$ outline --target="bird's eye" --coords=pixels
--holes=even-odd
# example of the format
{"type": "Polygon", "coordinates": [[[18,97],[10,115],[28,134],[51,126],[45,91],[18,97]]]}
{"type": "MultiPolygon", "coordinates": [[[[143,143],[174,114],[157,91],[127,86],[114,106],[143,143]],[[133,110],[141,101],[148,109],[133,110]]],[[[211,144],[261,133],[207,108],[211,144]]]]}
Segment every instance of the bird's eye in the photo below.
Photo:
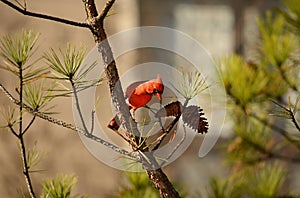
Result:
{"type": "Polygon", "coordinates": [[[160,91],[156,89],[154,89],[152,93],[152,94],[156,95],[154,94],[162,94],[163,92],[164,91],[160,91]]]}

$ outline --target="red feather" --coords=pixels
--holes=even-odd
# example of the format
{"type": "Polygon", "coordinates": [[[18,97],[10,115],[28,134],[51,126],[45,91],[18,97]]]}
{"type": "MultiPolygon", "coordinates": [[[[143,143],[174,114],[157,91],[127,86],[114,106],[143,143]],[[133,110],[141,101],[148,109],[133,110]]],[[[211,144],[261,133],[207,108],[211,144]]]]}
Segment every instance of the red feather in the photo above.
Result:
{"type": "Polygon", "coordinates": [[[157,78],[149,81],[140,81],[133,83],[129,85],[125,92],[125,95],[128,99],[128,104],[132,109],[137,110],[135,109],[145,106],[151,99],[154,94],[157,98],[161,99],[161,94],[162,94],[164,90],[164,86],[162,82],[161,78],[158,74],[157,78]]]}
{"type": "MultiPolygon", "coordinates": [[[[154,95],[159,99],[161,100],[162,94],[164,90],[164,86],[161,77],[158,75],[156,79],[151,80],[147,81],[141,81],[135,82],[129,85],[127,88],[125,92],[125,98],[127,98],[128,99],[127,104],[130,110],[133,112],[137,109],[144,106],[151,100],[153,95],[154,95]]],[[[114,130],[118,130],[119,126],[119,122],[118,124],[117,120],[115,116],[110,122],[108,125],[108,127],[114,130]]]]}

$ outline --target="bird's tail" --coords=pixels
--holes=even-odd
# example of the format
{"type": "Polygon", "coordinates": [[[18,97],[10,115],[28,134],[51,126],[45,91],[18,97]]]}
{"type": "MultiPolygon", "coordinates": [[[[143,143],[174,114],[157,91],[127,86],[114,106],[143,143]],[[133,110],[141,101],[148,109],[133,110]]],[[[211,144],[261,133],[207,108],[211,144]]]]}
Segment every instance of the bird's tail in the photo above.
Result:
{"type": "Polygon", "coordinates": [[[107,126],[109,128],[113,130],[113,131],[117,131],[119,129],[120,125],[120,121],[117,115],[115,115],[111,120],[107,126]]]}
{"type": "MultiPolygon", "coordinates": [[[[120,121],[117,115],[115,115],[110,121],[108,125],[106,126],[109,128],[115,131],[117,131],[119,129],[120,125],[120,121]]],[[[131,113],[134,114],[135,109],[131,106],[129,104],[128,107],[131,113]]]]}

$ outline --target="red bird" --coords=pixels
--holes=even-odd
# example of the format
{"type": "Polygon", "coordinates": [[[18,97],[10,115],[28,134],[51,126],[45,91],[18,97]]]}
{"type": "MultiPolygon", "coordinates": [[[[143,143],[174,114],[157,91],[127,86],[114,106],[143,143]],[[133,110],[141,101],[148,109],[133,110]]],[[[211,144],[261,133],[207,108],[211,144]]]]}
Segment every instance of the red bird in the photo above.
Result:
{"type": "MultiPolygon", "coordinates": [[[[161,78],[160,75],[157,75],[157,78],[152,80],[146,81],[141,81],[135,82],[129,85],[126,90],[125,92],[125,96],[127,104],[131,112],[133,113],[139,108],[144,106],[151,100],[153,95],[154,95],[160,100],[162,99],[162,95],[164,90],[164,86],[161,78]]],[[[108,125],[108,127],[114,130],[118,130],[119,127],[117,117],[116,115],[110,122],[108,125]]]]}

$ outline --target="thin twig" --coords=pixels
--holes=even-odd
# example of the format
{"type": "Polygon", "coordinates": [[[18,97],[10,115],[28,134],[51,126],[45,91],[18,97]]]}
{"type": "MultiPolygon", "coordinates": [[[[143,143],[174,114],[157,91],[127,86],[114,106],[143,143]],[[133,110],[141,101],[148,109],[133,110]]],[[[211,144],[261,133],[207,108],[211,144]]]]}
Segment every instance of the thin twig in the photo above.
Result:
{"type": "Polygon", "coordinates": [[[298,131],[300,132],[300,127],[296,119],[295,115],[291,110],[290,113],[291,119],[295,126],[298,131]]]}
{"type": "MultiPolygon", "coordinates": [[[[286,161],[298,162],[298,163],[300,162],[300,158],[288,156],[283,155],[273,152],[272,151],[267,149],[255,142],[250,140],[251,139],[246,138],[242,136],[241,137],[242,139],[256,150],[261,153],[266,155],[268,159],[269,158],[273,158],[286,161]]],[[[263,158],[259,158],[257,159],[266,160],[263,158]]]]}
{"type": "Polygon", "coordinates": [[[124,140],[128,143],[130,144],[128,145],[131,145],[134,151],[137,150],[138,146],[137,147],[136,141],[135,143],[132,139],[128,138],[125,138],[127,137],[122,134],[122,133],[115,129],[111,129],[124,140]]]}
{"type": "Polygon", "coordinates": [[[20,1],[14,0],[18,5],[24,9],[27,8],[19,2],[20,1]]]}
{"type": "Polygon", "coordinates": [[[161,166],[163,166],[174,154],[182,144],[184,141],[186,137],[186,128],[183,124],[184,131],[183,129],[183,136],[179,143],[177,144],[176,145],[173,149],[171,153],[167,156],[166,160],[161,163],[161,166]]]}
{"type": "Polygon", "coordinates": [[[35,194],[31,180],[30,174],[29,172],[29,168],[27,160],[25,144],[24,140],[23,135],[20,135],[19,140],[21,152],[21,156],[23,163],[23,173],[25,177],[29,192],[29,193],[31,197],[31,198],[35,198],[36,197],[35,194]]]}
{"type": "Polygon", "coordinates": [[[91,117],[92,118],[91,122],[91,126],[90,133],[92,134],[94,130],[95,119],[95,115],[96,111],[94,110],[92,110],[91,117]]]}
{"type": "MultiPolygon", "coordinates": [[[[283,113],[288,115],[288,119],[292,120],[293,123],[298,131],[300,132],[300,126],[299,126],[295,116],[296,113],[295,108],[296,108],[298,99],[297,100],[293,110],[290,105],[290,98],[289,100],[289,104],[287,105],[283,105],[274,100],[271,100],[273,103],[282,109],[283,109],[284,112],[283,113]]],[[[280,114],[278,115],[277,116],[281,116],[280,114]]],[[[276,114],[274,115],[276,116],[276,114]]],[[[285,115],[284,117],[286,117],[285,115]]]]}
{"type": "Polygon", "coordinates": [[[75,99],[76,110],[77,109],[80,119],[82,125],[84,130],[88,133],[91,133],[87,128],[86,124],[84,120],[80,106],[78,97],[76,88],[74,83],[71,79],[70,82],[70,83],[72,87],[72,91],[75,99]]]}
{"type": "MultiPolygon", "coordinates": [[[[26,150],[24,139],[23,126],[23,107],[24,106],[20,105],[19,108],[19,138],[18,136],[21,152],[21,157],[23,165],[23,172],[27,185],[28,190],[31,197],[31,198],[35,198],[36,197],[35,194],[29,171],[29,166],[28,166],[26,150]]],[[[24,86],[23,77],[23,70],[22,65],[19,65],[19,98],[20,104],[22,104],[23,102],[23,84],[24,86]]]]}
{"type": "Polygon", "coordinates": [[[107,15],[109,11],[113,5],[115,1],[116,0],[108,0],[106,3],[105,7],[103,9],[100,14],[97,18],[97,20],[101,21],[105,20],[104,19],[107,15]]]}
{"type": "Polygon", "coordinates": [[[14,135],[18,138],[19,138],[19,136],[10,123],[9,125],[8,123],[8,126],[10,130],[13,134],[14,135]]]}
{"type": "Polygon", "coordinates": [[[180,117],[181,117],[181,114],[180,114],[175,117],[175,118],[168,126],[164,131],[162,135],[161,137],[160,135],[160,139],[156,145],[152,150],[152,151],[157,150],[167,135],[167,133],[168,135],[177,123],[178,122],[180,117]]]}
{"type": "MultiPolygon", "coordinates": [[[[73,81],[71,79],[70,82],[72,87],[72,91],[74,95],[76,106],[76,108],[78,112],[80,119],[82,125],[84,130],[90,134],[92,134],[92,131],[89,131],[84,120],[80,105],[77,93],[77,90],[75,85],[73,81]]],[[[115,132],[131,145],[134,145],[134,141],[133,143],[132,141],[128,139],[124,136],[117,130],[112,130],[115,132]]],[[[94,121],[93,116],[93,111],[92,114],[92,123],[94,121]]],[[[92,129],[94,128],[93,123],[92,124],[92,129]]]]}
{"type": "Polygon", "coordinates": [[[48,20],[52,21],[69,25],[79,27],[86,28],[90,28],[89,24],[84,22],[77,22],[70,20],[53,16],[44,14],[27,11],[26,8],[21,8],[11,2],[7,0],[0,0],[2,2],[8,6],[12,8],[18,12],[23,14],[24,15],[25,15],[37,18],[48,20]]]}
{"type": "MultiPolygon", "coordinates": [[[[181,116],[181,111],[169,125],[167,128],[162,131],[166,134],[166,135],[162,137],[160,141],[158,143],[153,149],[153,150],[157,150],[163,141],[164,139],[171,131],[177,123],[179,120],[181,116]]],[[[186,99],[182,107],[183,110],[187,105],[190,99],[186,98],[186,99]]]]}
{"type": "Polygon", "coordinates": [[[24,130],[23,129],[22,135],[26,133],[29,129],[35,120],[36,118],[36,116],[33,116],[32,120],[30,122],[24,130]]]}

